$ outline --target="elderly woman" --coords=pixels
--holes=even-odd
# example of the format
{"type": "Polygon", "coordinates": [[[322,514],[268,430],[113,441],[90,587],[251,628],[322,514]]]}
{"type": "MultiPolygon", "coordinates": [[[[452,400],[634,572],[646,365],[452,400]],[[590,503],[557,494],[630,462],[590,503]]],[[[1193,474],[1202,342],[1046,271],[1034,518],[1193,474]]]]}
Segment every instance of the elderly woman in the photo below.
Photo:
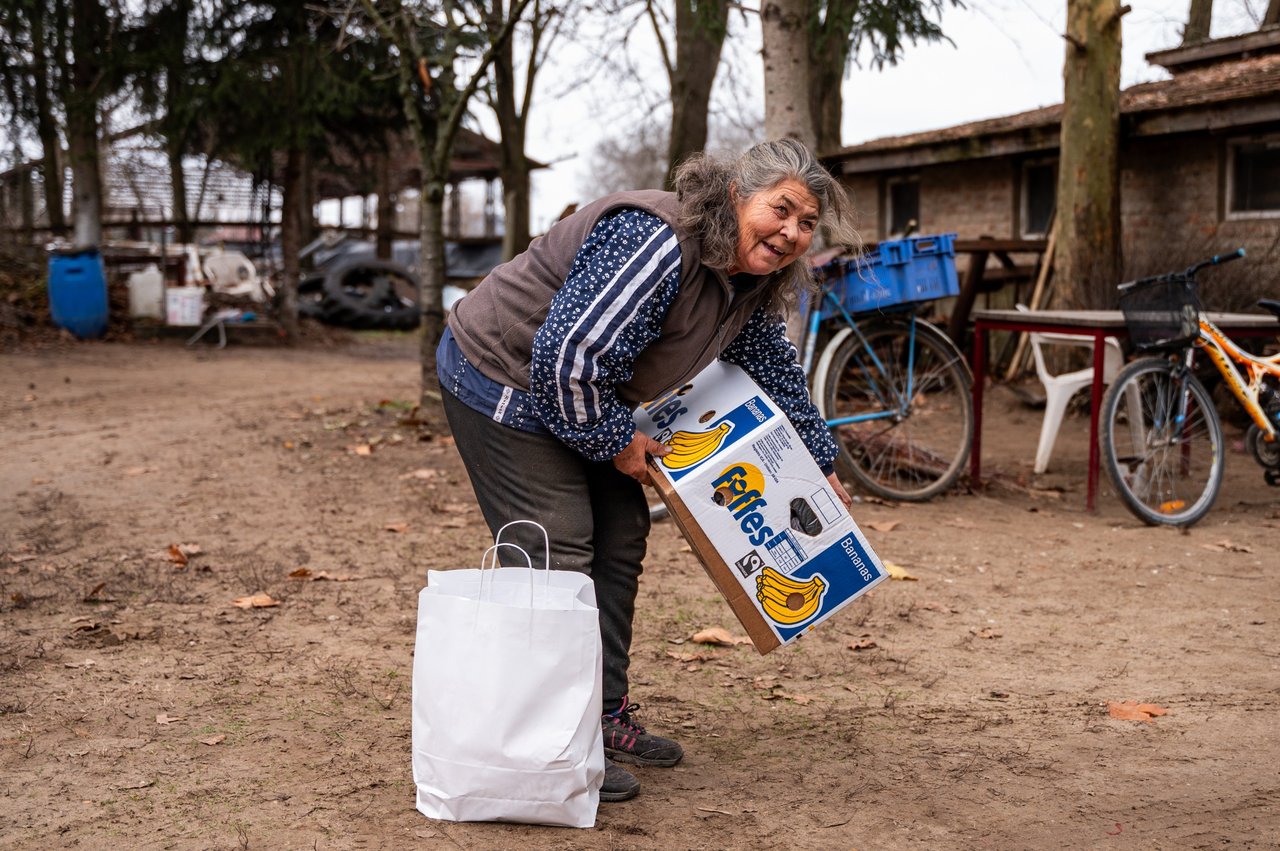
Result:
{"type": "MultiPolygon", "coordinates": [[[[820,224],[846,228],[850,211],[842,189],[802,144],[787,139],[756,145],[732,163],[697,155],[678,170],[674,192],[634,191],[605,196],[557,223],[517,258],[497,268],[454,308],[438,351],[438,371],[448,418],[486,521],[494,532],[511,520],[535,520],[549,531],[552,567],[589,573],[596,589],[603,645],[603,731],[608,763],[601,801],[621,801],[638,794],[639,782],[612,761],[672,767],[684,756],[679,743],[649,733],[632,717],[638,705],[628,701],[628,670],[633,615],[649,526],[646,455],[661,456],[670,451],[636,430],[632,409],[685,382],[717,357],[742,367],[785,412],[847,507],[850,498],[831,471],[837,449],[810,399],[795,348],[786,337],[781,312],[811,280],[803,259],[820,224]]],[[[541,540],[516,537],[530,553],[541,552],[541,540]]]]}

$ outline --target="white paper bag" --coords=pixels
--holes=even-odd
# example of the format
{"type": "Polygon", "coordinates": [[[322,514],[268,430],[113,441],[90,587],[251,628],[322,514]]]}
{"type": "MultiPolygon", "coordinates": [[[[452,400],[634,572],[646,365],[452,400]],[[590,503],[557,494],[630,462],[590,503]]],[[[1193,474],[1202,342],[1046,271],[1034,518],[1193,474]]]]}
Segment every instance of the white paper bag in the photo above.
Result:
{"type": "MultiPolygon", "coordinates": [[[[412,756],[418,810],[429,817],[455,821],[506,821],[590,828],[594,824],[605,767],[600,720],[602,696],[602,651],[594,587],[589,576],[571,571],[485,568],[428,572],[428,584],[420,594],[413,677],[412,756]]],[[[485,555],[490,558],[496,548],[514,545],[497,543],[485,555]]]]}

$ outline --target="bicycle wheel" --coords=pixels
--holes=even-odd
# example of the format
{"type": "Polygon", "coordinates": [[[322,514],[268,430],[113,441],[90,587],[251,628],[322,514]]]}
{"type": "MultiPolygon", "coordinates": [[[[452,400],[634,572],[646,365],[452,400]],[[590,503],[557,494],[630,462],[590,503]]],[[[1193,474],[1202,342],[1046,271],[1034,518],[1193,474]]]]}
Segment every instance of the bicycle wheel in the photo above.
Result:
{"type": "Polygon", "coordinates": [[[961,353],[943,333],[924,321],[882,320],[859,324],[861,335],[851,332],[835,337],[824,380],[823,412],[841,449],[836,466],[870,492],[885,498],[908,501],[924,501],[948,489],[958,478],[970,452],[974,424],[970,380],[961,353]]]}
{"type": "Polygon", "coordinates": [[[1146,358],[1130,364],[1117,375],[1105,395],[1099,423],[1099,445],[1109,479],[1131,512],[1149,525],[1191,526],[1210,510],[1219,492],[1223,475],[1224,451],[1220,421],[1208,392],[1196,377],[1165,358],[1146,358]]]}

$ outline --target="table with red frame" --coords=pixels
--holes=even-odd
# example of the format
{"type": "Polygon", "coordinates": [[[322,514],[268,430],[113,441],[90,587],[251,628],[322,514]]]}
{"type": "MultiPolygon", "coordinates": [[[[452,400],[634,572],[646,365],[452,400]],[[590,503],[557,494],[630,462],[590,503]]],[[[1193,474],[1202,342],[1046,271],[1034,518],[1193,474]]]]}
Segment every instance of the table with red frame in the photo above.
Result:
{"type": "MultiPolygon", "coordinates": [[[[974,434],[970,463],[971,484],[976,487],[981,483],[981,441],[983,416],[982,409],[986,371],[987,334],[994,330],[1002,331],[1074,334],[1093,338],[1093,378],[1090,390],[1090,414],[1087,510],[1095,512],[1095,501],[1100,465],[1100,453],[1097,436],[1099,419],[1105,385],[1104,374],[1105,340],[1106,336],[1127,337],[1127,331],[1121,311],[1073,310],[1024,311],[1003,309],[973,310],[974,332],[972,359],[973,377],[974,434]]],[[[1280,333],[1280,325],[1272,314],[1206,313],[1205,317],[1230,336],[1258,336],[1273,337],[1280,333]]]]}

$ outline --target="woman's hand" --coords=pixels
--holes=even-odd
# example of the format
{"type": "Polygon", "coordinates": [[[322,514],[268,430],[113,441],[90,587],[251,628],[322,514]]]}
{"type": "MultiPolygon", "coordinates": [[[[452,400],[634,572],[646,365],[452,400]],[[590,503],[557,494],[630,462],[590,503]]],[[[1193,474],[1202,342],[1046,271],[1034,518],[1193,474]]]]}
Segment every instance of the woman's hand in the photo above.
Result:
{"type": "Polygon", "coordinates": [[[853,503],[852,498],[843,485],[834,471],[833,473],[827,476],[827,480],[846,509],[851,512],[851,508],[853,503]]]}
{"type": "Polygon", "coordinates": [[[645,485],[650,485],[651,481],[646,462],[646,455],[661,457],[671,453],[671,448],[654,440],[638,430],[629,445],[613,459],[613,464],[618,470],[645,485]]]}

